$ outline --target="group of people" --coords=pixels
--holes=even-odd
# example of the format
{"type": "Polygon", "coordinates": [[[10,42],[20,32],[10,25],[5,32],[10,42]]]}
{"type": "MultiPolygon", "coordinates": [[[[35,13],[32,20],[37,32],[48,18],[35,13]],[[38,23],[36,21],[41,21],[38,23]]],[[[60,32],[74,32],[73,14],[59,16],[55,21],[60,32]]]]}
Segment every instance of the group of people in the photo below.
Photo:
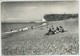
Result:
{"type": "MultiPolygon", "coordinates": [[[[64,28],[61,26],[55,28],[57,29],[54,29],[53,25],[51,25],[51,29],[50,27],[48,31],[45,35],[49,35],[53,34],[53,35],[58,33],[61,32],[61,33],[65,32],[64,28]]],[[[27,27],[22,29],[18,29],[17,31],[22,31],[30,29],[34,29],[34,27],[32,25],[31,27],[27,27]]],[[[10,31],[14,31],[12,28],[10,31]]],[[[47,28],[48,28],[48,27],[47,26],[47,28]]]]}
{"type": "Polygon", "coordinates": [[[33,29],[33,26],[24,28],[20,29],[16,29],[18,30],[11,29],[9,30],[10,32],[15,31],[19,31],[17,32],[22,31],[30,29],[33,29]]]}
{"type": "Polygon", "coordinates": [[[54,29],[53,25],[51,29],[50,27],[47,34],[46,32],[46,35],[55,34],[61,32],[61,33],[65,32],[64,28],[61,26],[55,28],[57,29],[54,29]]]}

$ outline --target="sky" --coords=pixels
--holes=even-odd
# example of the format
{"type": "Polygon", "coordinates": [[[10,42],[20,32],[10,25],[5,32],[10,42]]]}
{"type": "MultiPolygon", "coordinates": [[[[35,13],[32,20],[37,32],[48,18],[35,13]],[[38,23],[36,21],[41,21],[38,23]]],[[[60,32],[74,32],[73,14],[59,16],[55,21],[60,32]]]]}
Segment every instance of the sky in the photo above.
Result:
{"type": "Polygon", "coordinates": [[[1,5],[1,21],[4,22],[27,22],[41,20],[45,14],[65,14],[63,13],[69,14],[73,14],[78,13],[78,2],[74,1],[33,1],[35,2],[31,1],[26,1],[28,2],[2,2],[1,5]]]}

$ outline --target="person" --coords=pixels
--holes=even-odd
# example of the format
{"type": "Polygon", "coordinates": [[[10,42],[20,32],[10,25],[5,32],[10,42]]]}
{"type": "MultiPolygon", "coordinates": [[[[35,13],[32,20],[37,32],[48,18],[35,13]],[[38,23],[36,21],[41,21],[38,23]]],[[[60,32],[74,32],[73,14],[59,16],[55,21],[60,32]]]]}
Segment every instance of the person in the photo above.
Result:
{"type": "Polygon", "coordinates": [[[13,29],[9,30],[12,31],[13,31],[13,29]]]}
{"type": "Polygon", "coordinates": [[[52,32],[51,27],[48,32],[50,34],[52,32]]]}
{"type": "Polygon", "coordinates": [[[55,32],[54,28],[52,28],[52,34],[55,34],[56,30],[55,32]]]}
{"type": "Polygon", "coordinates": [[[31,26],[31,29],[33,29],[33,26],[31,26]]]}
{"type": "Polygon", "coordinates": [[[57,26],[56,29],[57,30],[59,31],[59,28],[57,26]]]}
{"type": "Polygon", "coordinates": [[[50,35],[52,31],[50,27],[47,34],[44,35],[50,35]]]}
{"type": "Polygon", "coordinates": [[[59,28],[57,26],[56,28],[56,33],[60,32],[59,31],[59,28]]]}
{"type": "Polygon", "coordinates": [[[62,26],[60,26],[59,31],[59,32],[63,32],[61,33],[65,32],[62,26]]]}

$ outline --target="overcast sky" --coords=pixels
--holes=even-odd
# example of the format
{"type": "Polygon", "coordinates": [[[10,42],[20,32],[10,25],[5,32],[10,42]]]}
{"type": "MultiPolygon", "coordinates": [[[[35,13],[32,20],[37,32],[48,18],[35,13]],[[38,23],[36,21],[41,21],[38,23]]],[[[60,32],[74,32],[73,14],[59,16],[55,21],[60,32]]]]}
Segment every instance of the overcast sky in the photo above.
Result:
{"type": "Polygon", "coordinates": [[[45,14],[59,14],[68,13],[66,14],[71,13],[69,14],[75,13],[73,14],[78,13],[78,2],[72,1],[62,2],[58,1],[44,2],[38,2],[40,1],[36,2],[32,2],[28,1],[29,2],[3,2],[1,5],[2,9],[1,7],[2,11],[1,10],[2,14],[2,22],[26,22],[38,20],[41,20],[45,14]]]}

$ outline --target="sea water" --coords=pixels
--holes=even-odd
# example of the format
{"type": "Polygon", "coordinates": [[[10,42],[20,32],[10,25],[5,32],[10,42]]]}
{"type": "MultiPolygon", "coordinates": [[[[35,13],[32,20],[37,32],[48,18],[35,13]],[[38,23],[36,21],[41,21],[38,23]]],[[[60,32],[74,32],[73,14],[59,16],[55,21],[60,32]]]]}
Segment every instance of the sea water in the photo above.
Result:
{"type": "Polygon", "coordinates": [[[22,29],[28,27],[35,26],[39,25],[39,23],[1,23],[1,31],[2,33],[10,31],[12,28],[13,30],[22,29]]]}

